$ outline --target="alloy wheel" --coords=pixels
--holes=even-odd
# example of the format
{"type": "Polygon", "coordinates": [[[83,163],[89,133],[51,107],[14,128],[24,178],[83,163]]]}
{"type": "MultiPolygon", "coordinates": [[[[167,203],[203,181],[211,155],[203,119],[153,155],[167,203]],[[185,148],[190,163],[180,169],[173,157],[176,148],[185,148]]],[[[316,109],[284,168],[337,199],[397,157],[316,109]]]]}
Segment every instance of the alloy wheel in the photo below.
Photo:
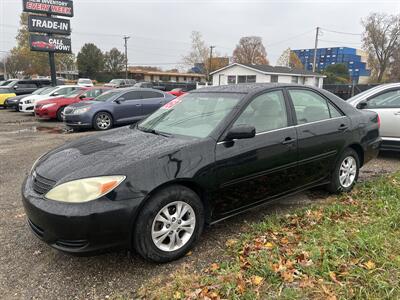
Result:
{"type": "Polygon", "coordinates": [[[181,201],[176,201],[164,206],[157,214],[154,220],[153,220],[151,232],[153,242],[158,249],[168,252],[175,251],[181,248],[189,241],[193,234],[196,223],[196,217],[193,208],[188,203],[181,201]]]}
{"type": "Polygon", "coordinates": [[[339,170],[339,180],[341,185],[346,188],[350,187],[353,184],[356,177],[357,169],[357,163],[354,157],[350,156],[347,156],[342,162],[342,163],[339,170]]]}
{"type": "Polygon", "coordinates": [[[101,113],[101,114],[98,115],[96,121],[97,126],[101,129],[105,129],[109,128],[111,124],[111,120],[109,116],[106,114],[101,113]]]}

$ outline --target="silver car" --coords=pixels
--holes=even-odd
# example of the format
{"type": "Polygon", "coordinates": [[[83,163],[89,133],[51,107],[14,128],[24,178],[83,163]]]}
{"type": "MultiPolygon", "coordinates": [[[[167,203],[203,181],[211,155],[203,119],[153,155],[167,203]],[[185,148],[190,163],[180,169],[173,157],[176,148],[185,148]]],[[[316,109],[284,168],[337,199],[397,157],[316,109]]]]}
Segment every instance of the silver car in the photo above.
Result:
{"type": "Polygon", "coordinates": [[[391,84],[383,84],[363,92],[349,99],[347,102],[358,109],[367,109],[378,113],[381,121],[380,133],[382,137],[383,142],[381,146],[381,150],[391,150],[400,151],[400,83],[393,83],[391,84]]]}

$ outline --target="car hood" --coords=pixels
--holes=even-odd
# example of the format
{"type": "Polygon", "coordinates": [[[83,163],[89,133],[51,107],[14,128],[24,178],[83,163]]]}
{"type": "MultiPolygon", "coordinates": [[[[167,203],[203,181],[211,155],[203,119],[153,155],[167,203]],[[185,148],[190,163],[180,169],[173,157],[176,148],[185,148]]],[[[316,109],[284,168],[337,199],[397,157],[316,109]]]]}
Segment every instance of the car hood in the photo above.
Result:
{"type": "Polygon", "coordinates": [[[20,96],[16,96],[8,98],[8,101],[17,101],[22,99],[30,95],[18,95],[20,96]]]}
{"type": "Polygon", "coordinates": [[[37,164],[35,171],[41,176],[55,181],[59,183],[81,178],[108,175],[112,174],[117,175],[124,175],[131,174],[136,168],[139,174],[142,168],[137,165],[145,162],[147,167],[155,163],[160,168],[161,164],[156,161],[183,150],[185,148],[194,146],[199,150],[199,144],[204,140],[167,137],[143,132],[129,126],[98,134],[71,142],[51,151],[42,157],[37,164]]]}
{"type": "Polygon", "coordinates": [[[75,109],[75,108],[79,108],[88,106],[104,104],[104,102],[88,100],[84,100],[86,101],[82,101],[69,105],[69,107],[71,107],[75,109]]]}

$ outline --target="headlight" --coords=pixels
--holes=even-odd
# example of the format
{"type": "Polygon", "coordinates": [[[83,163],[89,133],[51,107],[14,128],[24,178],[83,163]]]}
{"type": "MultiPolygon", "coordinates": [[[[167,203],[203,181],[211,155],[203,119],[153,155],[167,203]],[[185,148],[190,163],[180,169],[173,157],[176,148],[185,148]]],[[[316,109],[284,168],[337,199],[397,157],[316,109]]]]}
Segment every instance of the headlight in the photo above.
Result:
{"type": "Polygon", "coordinates": [[[41,107],[41,108],[45,109],[56,105],[55,103],[49,103],[51,104],[46,104],[41,107]]]}
{"type": "Polygon", "coordinates": [[[107,176],[88,178],[76,180],[64,183],[57,186],[50,190],[45,196],[46,198],[51,200],[72,203],[81,203],[91,201],[97,199],[110,192],[118,186],[127,176],[118,175],[116,176],[107,176]]]}
{"type": "Polygon", "coordinates": [[[82,114],[90,110],[90,107],[82,107],[84,108],[80,108],[74,109],[73,114],[77,115],[82,114]]]}
{"type": "Polygon", "coordinates": [[[33,102],[31,100],[27,100],[26,99],[25,104],[29,104],[33,102]]]}

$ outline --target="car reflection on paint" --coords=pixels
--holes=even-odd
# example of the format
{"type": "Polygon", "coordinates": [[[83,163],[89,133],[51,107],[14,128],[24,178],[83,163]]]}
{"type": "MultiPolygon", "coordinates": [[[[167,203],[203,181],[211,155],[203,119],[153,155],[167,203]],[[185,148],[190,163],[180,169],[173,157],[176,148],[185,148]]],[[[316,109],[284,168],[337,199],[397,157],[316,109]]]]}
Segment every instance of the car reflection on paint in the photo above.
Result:
{"type": "Polygon", "coordinates": [[[327,91],[298,85],[258,84],[243,84],[199,89],[169,102],[139,123],[70,142],[42,156],[34,165],[22,188],[22,197],[29,225],[35,235],[56,249],[72,253],[80,253],[118,246],[135,249],[140,255],[151,261],[166,262],[182,257],[195,245],[204,227],[274,199],[316,186],[325,186],[331,192],[349,192],[356,182],[360,168],[377,155],[380,143],[378,115],[374,112],[359,111],[327,91]]]}

